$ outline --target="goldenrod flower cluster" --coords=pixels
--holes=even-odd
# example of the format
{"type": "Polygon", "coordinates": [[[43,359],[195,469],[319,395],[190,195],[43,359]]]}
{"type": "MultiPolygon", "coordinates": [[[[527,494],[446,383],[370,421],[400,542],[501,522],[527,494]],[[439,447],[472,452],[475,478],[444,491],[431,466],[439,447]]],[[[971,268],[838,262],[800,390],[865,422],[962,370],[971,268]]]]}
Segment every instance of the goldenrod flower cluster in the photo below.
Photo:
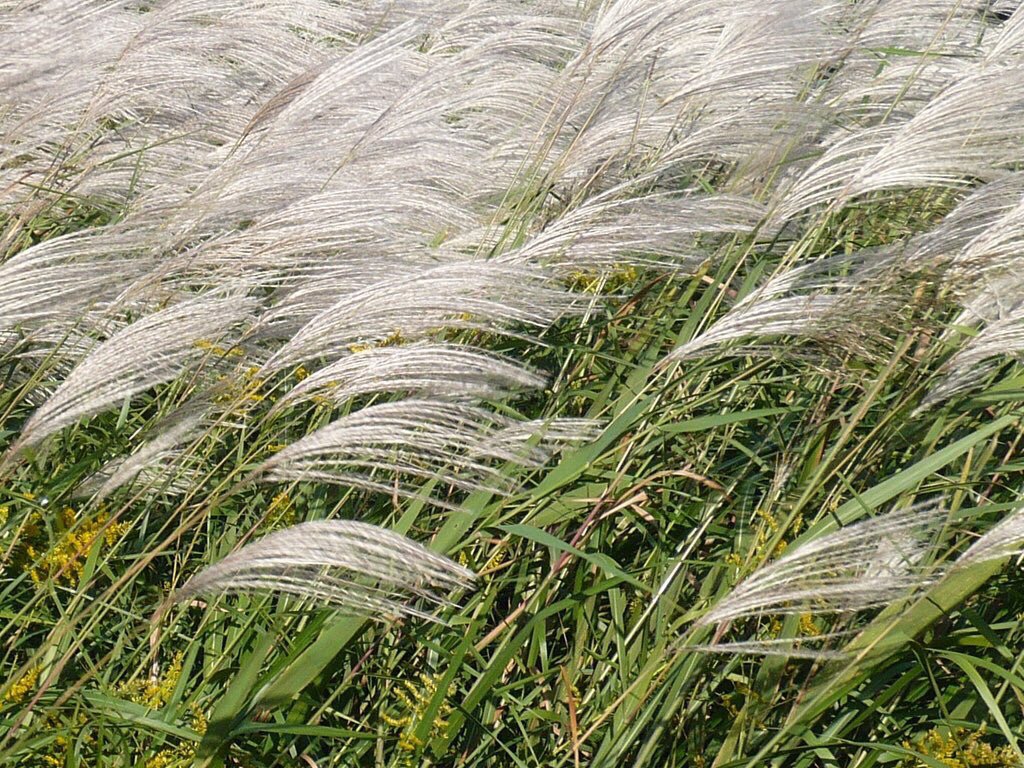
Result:
{"type": "Polygon", "coordinates": [[[571,289],[587,293],[600,293],[613,294],[636,283],[639,273],[636,267],[632,265],[615,265],[610,272],[579,270],[575,270],[569,274],[567,282],[571,289]]]}
{"type": "Polygon", "coordinates": [[[76,511],[66,506],[60,514],[58,524],[64,531],[55,543],[44,554],[39,551],[44,545],[41,540],[40,527],[37,522],[26,526],[27,543],[25,547],[26,568],[34,582],[41,583],[48,578],[74,585],[79,580],[85,567],[85,560],[97,541],[102,539],[107,546],[112,546],[131,528],[129,523],[109,523],[109,518],[104,512],[83,522],[76,511]]]}
{"type": "MultiPolygon", "coordinates": [[[[758,509],[754,514],[766,523],[760,528],[755,538],[754,551],[761,552],[767,547],[771,539],[778,535],[780,524],[774,515],[764,509],[758,509]]],[[[780,557],[785,551],[788,545],[788,541],[781,537],[770,553],[772,558],[780,557]]],[[[803,521],[798,519],[792,527],[794,533],[798,531],[803,521]]]]}
{"type": "MultiPolygon", "coordinates": [[[[751,563],[758,563],[761,559],[775,559],[785,554],[789,541],[781,536],[766,558],[762,557],[769,544],[778,534],[782,523],[770,512],[763,508],[755,511],[754,515],[755,519],[760,519],[763,523],[758,530],[750,550],[750,555],[746,560],[737,552],[729,553],[724,559],[726,563],[740,570],[746,562],[751,563]]],[[[798,533],[803,524],[803,517],[799,516],[783,534],[792,536],[798,533]]]]}
{"type": "Polygon", "coordinates": [[[13,682],[3,694],[3,701],[6,703],[20,703],[32,692],[36,689],[40,671],[39,667],[33,667],[24,673],[13,682]]]}
{"type": "Polygon", "coordinates": [[[69,751],[73,748],[73,739],[78,739],[90,747],[95,747],[95,737],[86,730],[83,737],[83,730],[89,725],[88,720],[84,714],[79,714],[72,723],[62,722],[54,715],[48,715],[44,720],[44,730],[58,731],[53,740],[47,747],[45,752],[35,756],[40,764],[54,768],[62,768],[69,764],[69,751]],[[74,732],[74,737],[67,735],[74,732]]]}
{"type": "Polygon", "coordinates": [[[240,357],[244,355],[243,350],[238,347],[224,348],[207,339],[200,339],[195,342],[196,347],[218,357],[240,357]]]}
{"type": "MultiPolygon", "coordinates": [[[[763,521],[764,525],[759,528],[750,551],[752,556],[748,561],[757,562],[768,547],[772,539],[776,537],[781,528],[781,524],[776,517],[765,509],[758,509],[755,513],[755,517],[763,521]]],[[[818,637],[823,633],[811,613],[804,613],[799,615],[798,635],[804,637],[818,637]]],[[[777,617],[771,617],[766,632],[768,638],[776,638],[781,634],[783,627],[781,620],[777,617]]],[[[783,556],[788,546],[788,539],[780,537],[770,552],[770,558],[774,559],[783,556]]],[[[727,564],[739,569],[743,568],[745,561],[738,552],[731,552],[724,559],[727,564]]],[[[783,535],[793,535],[798,533],[803,524],[803,517],[799,515],[792,525],[787,528],[783,535]]]]}
{"type": "MultiPolygon", "coordinates": [[[[985,727],[969,733],[964,728],[958,728],[945,735],[937,729],[931,729],[922,737],[914,742],[905,741],[903,746],[916,751],[949,768],[1018,768],[1022,765],[1014,750],[1008,745],[994,747],[982,740],[985,734],[985,727]]],[[[923,768],[928,764],[921,760],[912,758],[902,763],[902,768],[923,768]]]]}
{"type": "MultiPolygon", "coordinates": [[[[391,692],[401,705],[402,714],[394,716],[386,712],[381,712],[381,719],[390,726],[402,730],[398,743],[399,749],[408,752],[417,752],[427,743],[416,735],[417,727],[424,719],[430,704],[437,692],[441,677],[436,675],[419,674],[420,686],[408,680],[402,681],[401,685],[393,687],[391,692]]],[[[443,735],[448,726],[447,718],[451,711],[447,698],[453,692],[450,685],[436,715],[431,724],[430,737],[443,735]]]]}
{"type": "Polygon", "coordinates": [[[351,353],[356,354],[368,351],[372,349],[404,345],[406,340],[401,331],[397,329],[386,337],[372,344],[366,343],[352,343],[347,345],[347,348],[351,353]]]}
{"type": "Polygon", "coordinates": [[[259,527],[260,534],[266,533],[293,525],[298,522],[298,514],[294,503],[287,492],[282,492],[275,495],[268,506],[264,521],[259,527]]]}
{"type": "Polygon", "coordinates": [[[799,621],[799,627],[800,635],[807,637],[816,637],[822,634],[822,632],[815,622],[812,614],[808,613],[800,614],[799,621]]]}
{"type": "MultiPolygon", "coordinates": [[[[196,743],[188,742],[174,747],[161,750],[146,761],[145,768],[171,768],[171,766],[186,766],[193,765],[196,753],[196,743]]],[[[191,728],[201,735],[206,733],[208,726],[208,720],[205,714],[198,706],[192,705],[191,728]]]]}
{"type": "Polygon", "coordinates": [[[181,677],[183,662],[183,653],[179,652],[173,658],[164,674],[154,680],[148,680],[136,679],[122,683],[118,686],[116,691],[119,696],[135,703],[143,705],[150,709],[160,709],[169,701],[181,677]]]}
{"type": "Polygon", "coordinates": [[[267,397],[260,391],[265,381],[257,375],[260,370],[258,366],[238,367],[235,372],[218,376],[218,383],[223,387],[214,399],[217,403],[234,405],[238,410],[243,410],[263,401],[267,397]]]}

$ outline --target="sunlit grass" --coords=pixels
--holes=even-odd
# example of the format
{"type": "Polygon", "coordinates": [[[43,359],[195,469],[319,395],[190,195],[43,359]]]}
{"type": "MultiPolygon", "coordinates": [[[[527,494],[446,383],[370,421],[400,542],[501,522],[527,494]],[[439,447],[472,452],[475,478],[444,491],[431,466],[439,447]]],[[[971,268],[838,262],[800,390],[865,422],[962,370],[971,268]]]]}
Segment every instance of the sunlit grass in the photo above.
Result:
{"type": "MultiPolygon", "coordinates": [[[[40,39],[9,68],[38,84],[40,97],[0,65],[0,141],[0,726],[0,764],[15,766],[587,766],[956,768],[1024,765],[1024,622],[1019,527],[1023,384],[1019,266],[1023,218],[1020,11],[882,2],[871,14],[856,6],[702,7],[671,3],[568,4],[539,10],[497,3],[404,25],[401,3],[381,14],[348,4],[239,4],[235,13],[169,3],[104,9],[109,29],[46,8],[39,16],[69,35],[92,29],[95,49],[40,39]],[[181,593],[190,579],[270,535],[301,548],[306,522],[353,519],[422,544],[478,578],[384,588],[357,567],[314,600],[319,573],[279,590],[235,584],[181,593]],[[169,55],[183,70],[162,76],[169,55]]],[[[44,28],[23,10],[0,22],[0,42],[44,28]]]]}

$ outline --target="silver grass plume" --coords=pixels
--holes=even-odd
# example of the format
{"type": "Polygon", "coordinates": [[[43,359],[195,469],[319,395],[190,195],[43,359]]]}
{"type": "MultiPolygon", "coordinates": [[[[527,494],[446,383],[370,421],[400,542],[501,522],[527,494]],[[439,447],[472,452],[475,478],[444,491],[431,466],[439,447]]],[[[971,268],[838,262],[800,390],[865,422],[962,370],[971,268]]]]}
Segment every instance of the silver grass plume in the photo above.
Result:
{"type": "Polygon", "coordinates": [[[777,560],[762,567],[738,585],[697,622],[699,627],[772,613],[793,614],[805,613],[818,614],[855,612],[877,607],[902,599],[931,582],[935,578],[924,561],[934,537],[946,521],[940,503],[932,501],[889,512],[820,537],[789,551],[777,560]]]}
{"type": "Polygon", "coordinates": [[[908,243],[906,261],[916,266],[937,268],[945,271],[947,283],[960,299],[969,300],[977,291],[979,278],[989,274],[1009,271],[1013,262],[1008,260],[1007,239],[1020,223],[1020,207],[1024,200],[1024,172],[1012,172],[972,190],[950,211],[934,229],[916,236],[908,243]]]}
{"type": "Polygon", "coordinates": [[[1002,169],[1024,158],[1024,124],[1019,120],[1024,104],[1024,66],[1017,65],[973,72],[959,79],[905,122],[867,128],[848,135],[831,146],[784,195],[784,199],[774,215],[784,221],[815,205],[829,203],[834,207],[857,196],[885,189],[936,186],[965,186],[971,177],[991,179],[1002,169]]]}
{"type": "Polygon", "coordinates": [[[132,276],[143,276],[154,264],[141,250],[148,241],[146,233],[115,228],[107,230],[85,230],[42,242],[19,253],[0,264],[0,330],[17,328],[30,331],[45,323],[52,325],[59,322],[64,329],[73,326],[88,309],[106,306],[117,297],[132,276]]]}
{"type": "Polygon", "coordinates": [[[258,302],[246,296],[208,295],[183,302],[146,316],[114,334],[77,365],[53,394],[26,422],[17,441],[8,452],[12,455],[83,418],[95,414],[154,386],[173,380],[207,355],[202,342],[218,342],[234,327],[251,315],[258,302]]]}
{"type": "Polygon", "coordinates": [[[375,283],[364,289],[350,293],[313,318],[293,335],[264,365],[260,375],[266,376],[283,368],[323,356],[337,357],[350,345],[381,344],[398,334],[404,340],[423,339],[446,329],[472,329],[515,334],[510,328],[517,324],[543,328],[574,307],[573,295],[551,287],[545,274],[536,268],[518,267],[492,262],[466,262],[412,271],[375,283]]]}
{"type": "MultiPolygon", "coordinates": [[[[939,381],[928,393],[919,408],[924,409],[975,389],[1006,358],[1020,358],[1024,352],[1024,281],[1020,276],[1021,258],[1024,236],[1024,174],[1017,172],[1002,180],[986,185],[972,195],[941,224],[934,236],[925,238],[925,245],[921,249],[926,255],[954,237],[945,233],[955,230],[961,219],[967,218],[961,211],[983,211],[986,215],[982,227],[962,227],[970,236],[959,235],[947,262],[946,281],[960,295],[963,311],[953,324],[959,328],[980,326],[941,367],[939,381]]],[[[945,340],[953,340],[959,331],[949,330],[944,335],[945,340]]]]}
{"type": "Polygon", "coordinates": [[[589,199],[577,207],[563,213],[518,249],[502,255],[503,260],[521,263],[537,263],[569,270],[612,268],[623,262],[679,270],[694,270],[707,258],[704,250],[697,247],[697,235],[745,233],[754,229],[764,216],[764,208],[752,200],[738,196],[720,195],[671,196],[664,194],[618,197],[636,184],[632,182],[589,199]]]}
{"type": "Polygon", "coordinates": [[[920,406],[922,410],[977,388],[1008,356],[1020,359],[1024,356],[1024,307],[1018,307],[1006,317],[985,326],[977,335],[973,337],[942,366],[940,381],[927,394],[920,406]]]}
{"type": "Polygon", "coordinates": [[[463,348],[459,345],[430,342],[419,342],[401,345],[370,348],[353,352],[314,372],[288,391],[275,405],[272,413],[299,402],[315,399],[341,404],[357,396],[382,392],[410,393],[420,397],[468,400],[486,399],[495,400],[517,390],[543,388],[545,379],[508,359],[496,355],[463,348]]]}
{"type": "MultiPolygon", "coordinates": [[[[904,304],[900,289],[888,294],[881,288],[888,285],[898,289],[900,283],[891,277],[895,262],[891,253],[863,250],[853,255],[829,257],[781,272],[734,306],[706,331],[673,350],[665,359],[666,363],[694,358],[709,350],[740,339],[790,336],[822,342],[842,341],[844,350],[868,350],[881,327],[879,321],[904,304]]],[[[739,352],[745,355],[757,350],[746,347],[739,352]]]]}
{"type": "Polygon", "coordinates": [[[415,488],[397,479],[396,475],[441,481],[466,490],[486,490],[503,494],[511,489],[509,473],[494,463],[509,462],[526,467],[540,467],[562,446],[591,438],[597,425],[587,420],[563,419],[546,422],[518,422],[478,406],[433,400],[404,399],[396,402],[371,405],[345,416],[283,448],[254,470],[257,476],[266,481],[311,481],[346,484],[388,493],[415,494],[415,488]]]}
{"type": "Polygon", "coordinates": [[[471,571],[397,533],[367,523],[334,520],[302,523],[270,534],[242,548],[191,577],[173,596],[175,603],[187,602],[197,597],[249,592],[281,593],[377,619],[405,616],[438,621],[433,612],[417,607],[416,600],[433,607],[449,605],[447,594],[453,590],[470,588],[475,577],[471,571]]]}
{"type": "Polygon", "coordinates": [[[155,428],[156,435],[150,438],[131,454],[111,461],[82,483],[76,490],[77,496],[92,496],[97,500],[104,499],[120,487],[137,479],[145,489],[162,490],[166,492],[184,492],[195,478],[186,468],[179,466],[181,456],[180,445],[196,437],[209,422],[210,405],[205,403],[185,408],[167,418],[155,428]]]}
{"type": "Polygon", "coordinates": [[[700,645],[686,646],[686,650],[700,653],[738,655],[779,656],[794,659],[801,658],[819,661],[826,659],[844,659],[847,655],[841,650],[830,650],[821,645],[833,640],[840,640],[848,637],[849,633],[844,631],[824,633],[806,637],[801,636],[741,641],[716,642],[700,645]]]}
{"type": "Polygon", "coordinates": [[[1024,508],[1018,508],[1011,512],[991,529],[974,541],[972,545],[956,560],[955,567],[963,567],[1018,556],[1024,553],[1024,508]]]}

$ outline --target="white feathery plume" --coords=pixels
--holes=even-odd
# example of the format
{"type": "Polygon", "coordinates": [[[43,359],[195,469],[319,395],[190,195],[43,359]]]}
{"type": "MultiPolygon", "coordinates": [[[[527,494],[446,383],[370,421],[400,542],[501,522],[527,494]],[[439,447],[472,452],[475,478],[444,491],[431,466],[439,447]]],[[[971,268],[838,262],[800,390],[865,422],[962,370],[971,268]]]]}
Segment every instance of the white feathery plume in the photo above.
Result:
{"type": "MultiPolygon", "coordinates": [[[[936,386],[928,392],[919,408],[924,409],[976,388],[1008,357],[1021,357],[1024,353],[1024,305],[1019,305],[1005,317],[987,325],[944,364],[941,369],[941,378],[936,386]]],[[[1017,280],[1015,294],[1020,302],[1020,284],[1017,280]]]]}
{"type": "Polygon", "coordinates": [[[986,16],[990,19],[1003,22],[998,39],[987,52],[986,57],[992,61],[998,61],[1006,57],[1020,57],[1024,51],[1024,7],[1015,0],[993,0],[989,5],[986,16]]]}
{"type": "Polygon", "coordinates": [[[833,57],[839,44],[824,22],[832,7],[783,2],[766,9],[753,3],[740,4],[620,2],[600,6],[587,47],[564,68],[562,92],[573,95],[568,105],[555,112],[561,135],[554,141],[550,166],[564,184],[584,182],[598,188],[621,182],[636,165],[648,172],[666,172],[688,162],[699,168],[702,162],[751,160],[792,139],[780,130],[804,111],[799,96],[814,62],[833,57]],[[759,112],[756,120],[743,119],[753,109],[759,112]]]}
{"type": "Polygon", "coordinates": [[[885,189],[936,186],[965,186],[971,178],[992,179],[1001,169],[1024,158],[1024,123],[1019,119],[1024,107],[1024,66],[1005,66],[993,68],[981,68],[953,81],[948,87],[909,119],[870,127],[851,133],[843,129],[844,138],[831,145],[784,194],[774,216],[783,221],[824,202],[836,206],[857,196],[885,189]]]}
{"type": "Polygon", "coordinates": [[[849,23],[858,29],[856,43],[867,50],[894,47],[938,57],[969,53],[976,48],[978,39],[985,30],[985,19],[979,11],[987,4],[985,0],[978,2],[950,2],[946,0],[873,0],[861,8],[850,6],[848,12],[849,23]]]}
{"type": "Polygon", "coordinates": [[[1024,197],[1024,173],[1014,172],[978,187],[965,196],[942,220],[934,229],[912,238],[904,258],[909,265],[942,270],[950,273],[945,282],[961,296],[969,297],[975,289],[974,278],[981,272],[1006,269],[1005,252],[993,252],[989,245],[993,228],[1004,230],[1015,226],[1024,197]]]}
{"type": "Polygon", "coordinates": [[[1012,511],[991,529],[977,539],[973,543],[956,561],[955,567],[964,567],[990,561],[1014,557],[1024,554],[1024,507],[1012,511]]]}
{"type": "MultiPolygon", "coordinates": [[[[286,367],[324,356],[334,358],[341,356],[350,345],[381,344],[398,335],[405,340],[422,339],[446,329],[474,329],[515,334],[509,327],[522,325],[543,328],[574,307],[572,294],[549,286],[550,278],[538,269],[480,261],[458,263],[405,272],[348,294],[313,318],[267,361],[260,374],[264,376],[286,367]]],[[[277,314],[288,313],[285,307],[268,314],[265,320],[271,324],[277,314]]]]}
{"type": "Polygon", "coordinates": [[[718,642],[692,646],[686,646],[686,650],[700,653],[743,654],[762,656],[783,656],[791,659],[800,658],[817,660],[846,658],[846,654],[840,650],[830,650],[817,646],[835,639],[841,639],[849,636],[849,631],[823,633],[811,636],[788,637],[743,641],[718,642]]]}
{"type": "Polygon", "coordinates": [[[533,263],[573,270],[615,267],[621,262],[692,271],[707,259],[707,250],[697,246],[698,235],[744,233],[753,230],[764,216],[764,207],[750,199],[729,195],[701,195],[671,196],[664,194],[617,198],[621,191],[617,188],[587,200],[577,207],[562,214],[518,249],[502,255],[502,260],[517,263],[533,263]]]}
{"type": "Polygon", "coordinates": [[[934,231],[914,239],[909,248],[908,263],[931,263],[939,265],[945,284],[963,305],[963,310],[943,336],[951,341],[966,327],[981,326],[940,369],[941,379],[923,400],[919,411],[977,387],[999,364],[1001,358],[1020,356],[1024,349],[1024,280],[1020,277],[1021,255],[1024,244],[1024,175],[1018,172],[980,187],[951,212],[934,231]]]}
{"type": "Polygon", "coordinates": [[[453,590],[470,588],[475,577],[471,571],[403,536],[376,526],[360,522],[335,520],[302,523],[263,537],[199,572],[174,594],[174,601],[181,603],[202,596],[249,592],[283,593],[377,619],[406,616],[438,621],[434,613],[416,606],[415,601],[421,601],[431,606],[449,606],[447,594],[453,590]]]}
{"type": "Polygon", "coordinates": [[[74,325],[85,311],[113,301],[132,277],[142,275],[154,265],[144,255],[131,249],[131,245],[144,243],[145,233],[114,228],[82,231],[45,241],[14,256],[0,264],[0,328],[6,330],[18,327],[34,328],[43,323],[62,323],[66,328],[74,325]],[[124,254],[109,257],[107,253],[124,254]]]}
{"type": "Polygon", "coordinates": [[[410,495],[416,490],[400,477],[443,481],[463,490],[485,490],[497,493],[509,492],[512,482],[507,470],[493,464],[496,460],[528,467],[541,466],[561,445],[591,438],[595,424],[584,420],[556,420],[547,424],[539,422],[517,422],[477,406],[433,400],[408,399],[372,405],[339,419],[282,449],[254,470],[257,476],[264,481],[309,481],[339,484],[410,495]]]}
{"type": "MultiPolygon", "coordinates": [[[[694,358],[709,349],[743,338],[761,338],[786,335],[821,341],[843,340],[845,349],[864,349],[869,345],[871,334],[878,332],[886,314],[902,304],[898,290],[894,295],[882,290],[894,281],[888,275],[894,264],[892,253],[862,250],[854,255],[830,257],[782,272],[737,304],[708,330],[673,350],[665,359],[666,363],[694,358]]],[[[741,352],[748,354],[753,350],[747,346],[741,352]]]]}
{"type": "Polygon", "coordinates": [[[502,461],[526,467],[538,467],[548,461],[555,452],[568,445],[592,440],[599,434],[600,422],[588,419],[559,418],[522,421],[510,421],[482,437],[477,446],[471,449],[469,455],[474,458],[502,461]]]}
{"type": "Polygon", "coordinates": [[[698,627],[772,613],[829,613],[854,612],[878,607],[903,598],[934,579],[924,561],[934,536],[946,521],[941,505],[935,502],[925,502],[859,522],[801,545],[769,564],[762,567],[738,585],[698,621],[698,627]]]}
{"type": "MultiPolygon", "coordinates": [[[[771,83],[770,96],[795,99],[806,84],[806,76],[801,70],[833,53],[836,39],[828,28],[838,4],[824,3],[814,10],[801,3],[780,2],[758,14],[756,4],[748,3],[725,11],[714,23],[716,28],[709,29],[708,47],[697,55],[691,55],[685,69],[681,66],[671,73],[677,87],[665,97],[667,102],[692,101],[699,96],[719,109],[727,103],[737,106],[749,92],[765,83],[771,83]]],[[[676,41],[669,54],[682,55],[685,41],[676,41]]],[[[692,23],[695,9],[684,9],[688,24],[692,23]]],[[[674,16],[679,9],[669,6],[670,11],[674,16]]],[[[657,30],[655,34],[664,35],[664,30],[657,30]]]]}
{"type": "Polygon", "coordinates": [[[415,189],[421,196],[428,189],[457,209],[472,194],[501,194],[500,180],[509,178],[507,173],[497,174],[483,162],[475,163],[467,160],[480,158],[485,146],[479,137],[465,135],[445,122],[445,115],[454,97],[443,60],[433,71],[426,56],[412,49],[418,36],[416,27],[403,27],[336,60],[293,101],[201,181],[200,186],[191,196],[175,228],[183,231],[224,230],[297,206],[303,198],[324,195],[336,189],[351,195],[355,190],[387,181],[401,200],[403,188],[415,189]]]}
{"type": "Polygon", "coordinates": [[[1024,306],[1024,283],[1020,277],[1021,255],[1024,244],[1024,173],[1016,172],[980,187],[967,196],[934,230],[914,238],[909,245],[905,260],[908,265],[935,269],[941,276],[943,283],[963,306],[963,311],[943,333],[944,340],[953,341],[965,328],[982,326],[979,332],[966,338],[959,350],[940,368],[941,378],[918,407],[923,410],[976,387],[999,363],[998,358],[1024,353],[1024,334],[1021,330],[1024,306]]]}
{"type": "Polygon", "coordinates": [[[187,268],[199,276],[212,273],[244,273],[248,277],[253,269],[279,273],[282,284],[297,284],[300,278],[336,272],[358,275],[360,270],[379,270],[391,264],[415,263],[437,255],[426,245],[440,236],[448,237],[477,225],[478,217],[423,182],[401,178],[383,179],[363,179],[361,184],[351,183],[347,176],[332,184],[330,190],[295,198],[279,210],[272,211],[252,221],[243,231],[199,247],[191,255],[187,268]],[[346,254],[344,260],[338,258],[339,251],[346,254]]]}
{"type": "MultiPolygon", "coordinates": [[[[971,285],[971,279],[963,281],[977,292],[962,301],[963,310],[951,326],[944,331],[943,336],[948,339],[961,332],[963,327],[976,327],[983,323],[997,323],[1008,320],[1021,310],[1024,299],[1024,284],[1018,271],[1004,272],[998,269],[990,269],[988,274],[978,274],[977,284],[971,285]]],[[[973,341],[973,337],[968,337],[965,343],[968,347],[973,341]]]]}
{"type": "Polygon", "coordinates": [[[843,129],[824,139],[827,146],[851,132],[869,126],[906,120],[962,75],[966,62],[979,62],[1000,30],[984,20],[976,3],[958,3],[945,0],[873,0],[869,3],[848,5],[839,23],[851,32],[848,46],[841,59],[842,65],[821,82],[816,96],[836,112],[836,123],[843,129]]]}
{"type": "Polygon", "coordinates": [[[157,2],[146,8],[130,8],[108,3],[70,3],[59,1],[41,3],[30,12],[10,14],[11,25],[0,28],[0,50],[11,51],[11,76],[0,70],[9,109],[0,112],[0,148],[15,148],[17,161],[6,174],[0,173],[0,193],[7,175],[15,187],[39,190],[42,182],[50,191],[74,187],[81,193],[121,199],[190,168],[208,167],[207,157],[238,135],[260,102],[291,75],[380,20],[371,13],[354,14],[351,9],[311,0],[257,3],[240,0],[157,2]],[[140,149],[145,152],[145,163],[137,162],[140,149]]]}
{"type": "Polygon", "coordinates": [[[944,245],[948,258],[945,279],[950,288],[970,303],[974,303],[990,289],[990,285],[1017,276],[1022,260],[1021,255],[1024,245],[1024,174],[1018,172],[998,181],[983,186],[947,216],[935,231],[935,237],[928,235],[921,238],[927,245],[922,250],[936,250],[936,243],[944,245]]]}
{"type": "Polygon", "coordinates": [[[95,474],[85,479],[76,490],[76,496],[92,496],[97,500],[104,499],[120,487],[135,480],[145,489],[158,489],[166,492],[177,493],[187,490],[194,474],[178,464],[181,454],[179,447],[184,443],[194,438],[209,420],[210,412],[209,403],[185,408],[174,414],[155,428],[156,435],[145,442],[131,454],[111,461],[95,474]]]}
{"type": "Polygon", "coordinates": [[[76,366],[48,400],[26,422],[17,441],[10,449],[10,455],[37,443],[61,429],[155,386],[172,380],[207,355],[200,341],[216,342],[253,312],[257,305],[256,300],[243,296],[206,295],[178,304],[144,317],[113,335],[76,366]]]}
{"type": "Polygon", "coordinates": [[[481,399],[497,399],[517,390],[544,387],[545,379],[509,359],[451,344],[421,342],[404,345],[373,348],[351,353],[312,373],[279,399],[272,412],[299,402],[322,398],[339,405],[361,395],[383,392],[409,393],[419,397],[468,400],[481,399]]]}
{"type": "Polygon", "coordinates": [[[843,128],[824,140],[827,146],[866,126],[906,121],[943,91],[970,71],[966,66],[1009,61],[1020,53],[1014,42],[1014,24],[1003,24],[993,15],[986,13],[986,3],[952,3],[945,0],[875,0],[869,4],[848,5],[842,26],[853,31],[849,45],[842,58],[842,66],[823,81],[819,96],[836,112],[837,122],[843,128]]]}

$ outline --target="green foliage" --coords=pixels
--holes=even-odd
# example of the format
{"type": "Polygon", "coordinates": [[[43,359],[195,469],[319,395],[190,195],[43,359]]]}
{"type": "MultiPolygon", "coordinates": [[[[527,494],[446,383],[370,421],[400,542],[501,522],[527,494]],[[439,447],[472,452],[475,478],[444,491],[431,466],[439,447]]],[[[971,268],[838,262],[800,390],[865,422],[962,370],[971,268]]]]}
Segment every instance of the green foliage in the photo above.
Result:
{"type": "MultiPolygon", "coordinates": [[[[760,565],[890,505],[943,495],[950,519],[935,557],[946,561],[1020,501],[1023,373],[1015,364],[996,370],[984,391],[933,410],[916,410],[951,350],[943,336],[957,310],[922,274],[898,276],[911,301],[869,349],[792,343],[787,355],[761,354],[661,366],[666,353],[700,333],[769,276],[798,260],[897,244],[936,223],[960,194],[927,186],[897,198],[868,195],[823,216],[798,238],[766,253],[755,236],[723,239],[697,274],[661,273],[631,266],[566,274],[565,282],[594,300],[586,317],[565,319],[544,333],[545,346],[489,335],[487,345],[551,375],[551,387],[500,405],[528,418],[590,417],[606,425],[597,440],[564,453],[552,466],[520,477],[520,490],[507,497],[461,492],[432,481],[413,499],[313,483],[255,485],[253,469],[284,446],[377,396],[335,409],[325,397],[277,414],[271,408],[287,384],[308,374],[301,367],[262,381],[242,348],[207,347],[222,372],[217,403],[228,411],[195,440],[164,485],[127,484],[101,503],[73,496],[84,480],[146,435],[196,389],[190,376],[157,388],[54,436],[22,464],[4,467],[0,506],[0,765],[21,766],[536,766],[779,768],[1021,766],[1024,717],[1024,577],[1018,567],[995,562],[951,572],[914,599],[865,616],[767,616],[696,631],[693,623],[760,565]],[[412,536],[479,573],[479,584],[435,624],[409,621],[369,622],[274,596],[239,596],[169,608],[170,590],[249,539],[293,523],[332,517],[358,518],[412,536]],[[847,655],[830,659],[714,653],[709,643],[734,639],[801,643],[813,639],[847,655]]],[[[0,220],[0,254],[4,259],[43,239],[118,220],[120,213],[106,203],[62,196],[27,220],[0,220]]],[[[6,351],[0,359],[0,450],[11,444],[35,406],[30,368],[6,351]]],[[[547,196],[531,183],[508,194],[501,238],[518,242],[547,196]]],[[[446,330],[443,341],[481,340],[479,331],[446,330]]],[[[379,346],[404,343],[399,330],[379,346]]]]}
{"type": "MultiPolygon", "coordinates": [[[[878,638],[864,657],[833,663],[688,652],[706,638],[686,633],[691,621],[748,573],[791,547],[897,500],[946,493],[955,530],[974,530],[1016,501],[1019,399],[995,383],[983,400],[920,416],[912,413],[943,350],[912,328],[892,337],[889,356],[868,361],[849,356],[843,369],[823,371],[809,361],[753,358],[660,371],[653,366],[666,350],[690,335],[727,291],[744,288],[745,250],[710,274],[687,279],[638,274],[627,293],[582,323],[567,321],[550,333],[546,350],[517,349],[535,365],[559,373],[551,391],[518,403],[529,416],[586,415],[607,420],[602,438],[567,455],[509,499],[470,494],[455,511],[315,485],[260,489],[233,486],[285,436],[301,435],[329,416],[319,404],[298,415],[254,419],[273,402],[273,381],[237,393],[251,426],[217,425],[191,448],[205,478],[183,498],[118,491],[103,508],[78,506],[73,520],[39,525],[71,503],[67,491],[180,398],[188,384],[172,385],[67,432],[4,485],[2,544],[7,553],[2,589],[5,630],[2,762],[12,765],[173,765],[178,764],[289,765],[305,754],[321,765],[874,765],[978,765],[981,753],[1014,766],[1024,684],[1020,674],[1023,604],[1016,570],[950,577],[951,599],[925,598],[920,610],[884,612],[861,636],[878,638]],[[270,598],[231,598],[208,612],[195,605],[152,620],[173,582],[224,555],[247,533],[338,513],[385,525],[431,543],[482,574],[479,587],[442,626],[412,623],[372,624],[270,598]],[[80,546],[72,554],[61,542],[76,529],[80,546]],[[76,564],[62,571],[45,565],[60,556],[76,564]]],[[[792,639],[850,627],[802,617],[728,629],[734,636],[792,639]]],[[[16,392],[7,394],[7,424],[16,424],[27,407],[16,392]]]]}

